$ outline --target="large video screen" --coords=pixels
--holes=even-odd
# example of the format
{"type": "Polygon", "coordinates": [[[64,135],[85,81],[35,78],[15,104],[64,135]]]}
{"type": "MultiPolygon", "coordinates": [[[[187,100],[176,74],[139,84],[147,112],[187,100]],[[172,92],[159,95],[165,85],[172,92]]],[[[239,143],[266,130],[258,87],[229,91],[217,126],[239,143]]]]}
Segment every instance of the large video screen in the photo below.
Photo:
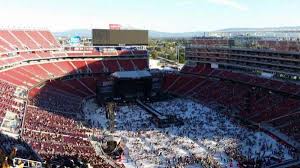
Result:
{"type": "Polygon", "coordinates": [[[92,32],[92,41],[94,46],[113,45],[148,45],[148,31],[146,30],[118,30],[98,29],[93,29],[92,32]]]}

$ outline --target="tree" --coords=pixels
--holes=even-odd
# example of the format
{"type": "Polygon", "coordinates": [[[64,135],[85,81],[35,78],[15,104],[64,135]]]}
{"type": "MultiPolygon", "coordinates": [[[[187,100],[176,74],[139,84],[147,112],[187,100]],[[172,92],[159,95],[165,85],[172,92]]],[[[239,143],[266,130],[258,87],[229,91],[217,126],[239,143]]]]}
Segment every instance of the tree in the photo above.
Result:
{"type": "Polygon", "coordinates": [[[158,55],[158,52],[156,50],[152,50],[150,53],[150,57],[153,59],[157,59],[158,55]]]}

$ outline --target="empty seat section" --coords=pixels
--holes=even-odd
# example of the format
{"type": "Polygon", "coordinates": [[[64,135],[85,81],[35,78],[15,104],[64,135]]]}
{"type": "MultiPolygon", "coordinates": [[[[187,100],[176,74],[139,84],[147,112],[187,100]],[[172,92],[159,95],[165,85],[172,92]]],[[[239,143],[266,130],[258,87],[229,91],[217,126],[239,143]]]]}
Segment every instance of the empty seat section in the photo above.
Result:
{"type": "Polygon", "coordinates": [[[170,86],[168,90],[173,93],[177,93],[175,91],[183,85],[186,81],[186,77],[182,76],[184,77],[179,76],[179,79],[176,80],[175,83],[170,86]]]}
{"type": "Polygon", "coordinates": [[[123,69],[123,70],[128,71],[133,71],[134,69],[134,67],[131,61],[129,60],[118,60],[118,61],[120,65],[123,69]]]}
{"type": "Polygon", "coordinates": [[[148,69],[148,63],[147,59],[134,59],[132,60],[135,65],[139,70],[143,70],[148,69]]]}
{"type": "Polygon", "coordinates": [[[40,51],[42,52],[36,52],[37,55],[43,58],[48,58],[53,57],[50,52],[46,52],[40,51]]]}
{"type": "Polygon", "coordinates": [[[11,31],[22,43],[23,44],[27,47],[29,48],[27,49],[39,49],[39,45],[38,47],[36,43],[35,45],[35,42],[30,39],[29,36],[28,37],[24,31],[11,31]]]}
{"type": "Polygon", "coordinates": [[[20,56],[24,58],[25,59],[35,59],[40,58],[36,53],[28,52],[23,52],[19,54],[21,55],[20,56]]]}
{"type": "Polygon", "coordinates": [[[76,69],[71,65],[69,61],[65,61],[61,62],[58,62],[52,63],[56,65],[61,69],[65,71],[65,73],[71,74],[72,73],[76,73],[76,69]]]}
{"type": "Polygon", "coordinates": [[[24,60],[25,59],[19,56],[15,56],[17,57],[11,57],[4,59],[6,60],[2,60],[0,61],[4,64],[3,65],[15,64],[24,60]]]}
{"type": "Polygon", "coordinates": [[[127,50],[120,50],[122,51],[117,51],[119,56],[124,56],[127,55],[125,56],[132,55],[132,52],[127,50]]]}
{"type": "Polygon", "coordinates": [[[300,87],[299,85],[286,83],[287,84],[282,84],[280,88],[279,87],[280,91],[283,91],[290,94],[295,94],[299,92],[300,88],[300,87]]]}
{"type": "Polygon", "coordinates": [[[147,51],[145,50],[136,50],[132,51],[134,55],[139,55],[146,56],[147,55],[147,51]]]}
{"type": "Polygon", "coordinates": [[[75,95],[81,97],[86,97],[86,95],[82,93],[79,91],[78,91],[69,85],[61,81],[55,80],[57,81],[52,81],[47,83],[48,85],[53,87],[54,88],[58,90],[61,90],[68,93],[69,94],[75,95]]]}
{"type": "Polygon", "coordinates": [[[50,43],[43,38],[37,31],[25,31],[26,33],[38,43],[41,48],[45,48],[47,49],[51,48],[51,47],[50,43]]]}
{"type": "Polygon", "coordinates": [[[46,63],[44,64],[40,64],[41,68],[42,67],[55,76],[63,76],[65,73],[58,68],[54,65],[52,64],[54,63],[46,63]]]}
{"type": "Polygon", "coordinates": [[[54,57],[66,57],[67,55],[65,52],[61,53],[56,53],[54,52],[50,54],[54,57]]]}
{"type": "Polygon", "coordinates": [[[189,92],[193,87],[200,83],[201,79],[199,79],[189,78],[187,82],[186,80],[186,83],[178,89],[177,89],[176,93],[182,95],[189,92]]]}
{"type": "Polygon", "coordinates": [[[40,68],[38,64],[34,64],[36,65],[28,65],[21,68],[27,69],[26,70],[31,72],[36,76],[37,76],[42,79],[44,79],[44,80],[49,78],[49,76],[48,72],[45,71],[41,68],[40,68]]]}
{"type": "Polygon", "coordinates": [[[87,69],[87,67],[85,61],[72,61],[73,65],[76,66],[77,70],[81,71],[82,72],[88,72],[87,69]]]}
{"type": "Polygon", "coordinates": [[[48,41],[54,46],[52,47],[58,48],[62,47],[60,45],[55,38],[51,32],[47,31],[39,31],[42,36],[48,40],[46,41],[48,41]]]}
{"type": "Polygon", "coordinates": [[[103,62],[105,66],[108,70],[109,72],[113,72],[120,71],[118,67],[118,64],[116,60],[103,60],[103,62]]]}
{"type": "Polygon", "coordinates": [[[38,87],[31,89],[28,94],[28,97],[31,98],[32,98],[38,95],[40,91],[40,88],[36,88],[38,87]]]}
{"type": "Polygon", "coordinates": [[[90,89],[96,93],[97,81],[93,78],[80,78],[82,79],[78,79],[83,83],[90,89]]]}
{"type": "MultiPolygon", "coordinates": [[[[0,43],[0,52],[4,52],[11,51],[11,50],[4,49],[3,46],[2,48],[0,43]]],[[[3,56],[5,54],[2,55],[1,53],[0,56],[3,56]]]]}
{"type": "Polygon", "coordinates": [[[85,94],[87,96],[92,96],[94,93],[89,90],[87,86],[79,80],[78,79],[75,79],[67,81],[68,83],[78,90],[79,90],[85,94]]]}
{"type": "Polygon", "coordinates": [[[79,53],[75,52],[77,53],[67,53],[68,56],[73,57],[80,57],[85,55],[83,53],[79,53]]]}
{"type": "Polygon", "coordinates": [[[9,30],[0,30],[0,37],[1,37],[10,44],[10,46],[14,48],[15,47],[16,47],[20,50],[21,50],[25,49],[23,45],[12,35],[11,35],[9,30]]]}
{"type": "Polygon", "coordinates": [[[18,79],[24,82],[22,83],[26,85],[27,84],[33,85],[38,84],[38,82],[34,80],[19,72],[14,69],[9,70],[4,72],[2,72],[2,74],[6,74],[13,77],[18,79]]]}
{"type": "Polygon", "coordinates": [[[29,76],[27,77],[31,77],[31,78],[39,81],[40,82],[44,80],[43,78],[38,76],[28,69],[23,67],[19,67],[14,69],[17,71],[23,73],[23,74],[29,76]]]}
{"type": "Polygon", "coordinates": [[[24,86],[27,87],[27,85],[23,83],[24,82],[16,78],[2,73],[0,76],[0,79],[6,82],[20,86],[24,86]]]}
{"type": "Polygon", "coordinates": [[[104,68],[103,65],[100,60],[87,60],[86,63],[93,73],[100,73],[104,72],[104,68]]]}
{"type": "Polygon", "coordinates": [[[163,81],[162,89],[165,91],[174,83],[178,76],[175,74],[169,74],[167,75],[163,78],[164,82],[163,81]]]}
{"type": "Polygon", "coordinates": [[[12,46],[11,46],[6,42],[0,38],[0,42],[1,50],[0,51],[3,52],[15,51],[16,49],[12,46]]]}
{"type": "Polygon", "coordinates": [[[181,72],[186,73],[188,73],[194,68],[186,65],[181,69],[181,72]]]}
{"type": "Polygon", "coordinates": [[[21,67],[17,67],[19,68],[14,68],[13,71],[15,71],[17,73],[22,74],[22,75],[27,77],[28,78],[29,78],[34,81],[39,82],[41,82],[40,78],[38,78],[30,72],[26,71],[21,67]]]}

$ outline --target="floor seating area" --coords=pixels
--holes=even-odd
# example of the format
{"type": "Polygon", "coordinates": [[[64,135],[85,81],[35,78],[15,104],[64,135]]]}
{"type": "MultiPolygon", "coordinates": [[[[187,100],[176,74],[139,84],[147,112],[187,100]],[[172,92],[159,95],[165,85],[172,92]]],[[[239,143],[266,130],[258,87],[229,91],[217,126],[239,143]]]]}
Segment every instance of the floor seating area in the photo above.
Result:
{"type": "Polygon", "coordinates": [[[283,82],[260,78],[227,71],[215,70],[204,64],[193,67],[184,67],[182,73],[170,73],[165,75],[164,79],[164,83],[162,87],[164,91],[178,95],[191,97],[207,104],[212,104],[217,103],[238,111],[239,115],[248,120],[258,123],[270,123],[285,133],[299,140],[299,125],[294,123],[300,122],[299,118],[291,117],[299,114],[300,106],[300,99],[294,96],[299,94],[300,87],[295,84],[283,83],[283,82]],[[277,123],[288,123],[283,125],[277,123]]]}

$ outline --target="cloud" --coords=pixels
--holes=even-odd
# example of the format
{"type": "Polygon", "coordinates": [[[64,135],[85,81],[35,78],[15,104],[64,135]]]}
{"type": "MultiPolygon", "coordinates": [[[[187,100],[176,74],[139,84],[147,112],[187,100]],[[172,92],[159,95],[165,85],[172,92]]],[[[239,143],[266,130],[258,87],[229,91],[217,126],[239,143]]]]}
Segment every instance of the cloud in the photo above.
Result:
{"type": "Polygon", "coordinates": [[[230,7],[243,11],[247,11],[248,9],[248,7],[235,1],[236,0],[208,0],[211,2],[216,4],[230,7]]]}

